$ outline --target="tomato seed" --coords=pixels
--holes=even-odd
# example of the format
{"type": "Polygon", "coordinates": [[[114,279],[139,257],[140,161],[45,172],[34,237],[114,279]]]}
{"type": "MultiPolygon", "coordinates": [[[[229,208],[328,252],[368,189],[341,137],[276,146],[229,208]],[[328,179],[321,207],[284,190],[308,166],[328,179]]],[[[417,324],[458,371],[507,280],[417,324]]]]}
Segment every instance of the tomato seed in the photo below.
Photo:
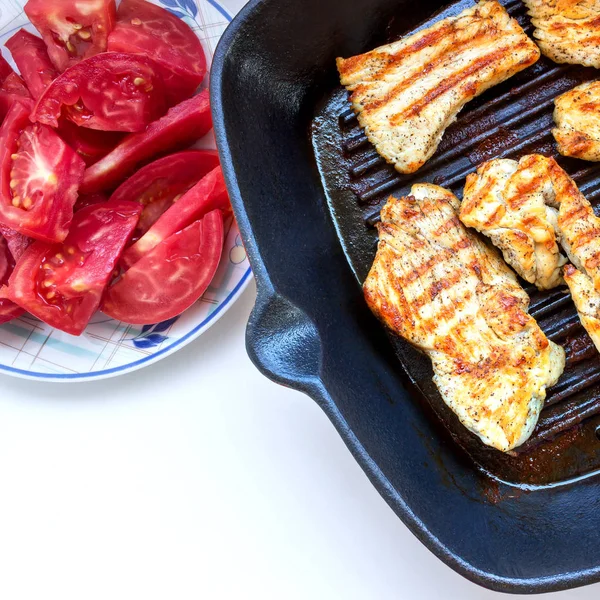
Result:
{"type": "Polygon", "coordinates": [[[56,296],[56,292],[52,291],[46,295],[46,298],[50,300],[54,298],[56,296]]]}
{"type": "Polygon", "coordinates": [[[54,282],[53,281],[48,279],[48,280],[43,281],[42,284],[43,287],[48,288],[52,287],[54,284],[54,282]]]}
{"type": "Polygon", "coordinates": [[[86,40],[90,39],[91,37],[91,33],[87,30],[82,30],[78,32],[78,35],[81,39],[86,40]]]}
{"type": "Polygon", "coordinates": [[[138,26],[142,24],[142,21],[138,18],[134,18],[131,20],[131,24],[135,26],[138,26]]]}
{"type": "Polygon", "coordinates": [[[78,23],[75,23],[72,25],[73,29],[77,30],[77,31],[82,29],[83,27],[83,25],[78,23]]]}
{"type": "Polygon", "coordinates": [[[26,197],[23,202],[23,205],[26,210],[27,210],[32,207],[33,202],[31,198],[30,197],[26,197]]]}
{"type": "Polygon", "coordinates": [[[12,205],[15,207],[19,207],[20,205],[20,200],[21,200],[20,196],[14,196],[12,200],[12,205]]]}
{"type": "Polygon", "coordinates": [[[69,52],[71,53],[75,53],[76,50],[74,45],[69,41],[67,41],[66,44],[66,46],[69,52]]]}
{"type": "Polygon", "coordinates": [[[66,250],[69,255],[74,255],[75,253],[75,248],[73,247],[68,247],[66,250]]]}
{"type": "Polygon", "coordinates": [[[134,85],[136,86],[140,86],[146,83],[146,81],[145,79],[140,77],[136,77],[133,81],[134,85]]]}
{"type": "Polygon", "coordinates": [[[17,153],[13,154],[12,153],[11,158],[13,160],[15,160],[19,158],[19,154],[15,154],[17,153]]]}

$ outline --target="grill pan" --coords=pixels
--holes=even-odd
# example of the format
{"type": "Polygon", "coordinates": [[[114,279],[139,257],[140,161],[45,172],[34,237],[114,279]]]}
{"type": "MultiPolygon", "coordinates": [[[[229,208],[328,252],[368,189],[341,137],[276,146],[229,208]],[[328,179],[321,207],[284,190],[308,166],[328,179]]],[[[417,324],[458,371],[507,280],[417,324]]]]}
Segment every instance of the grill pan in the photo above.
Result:
{"type": "MultiPolygon", "coordinates": [[[[430,549],[463,575],[486,587],[508,592],[539,592],[563,589],[600,579],[600,551],[597,532],[600,522],[600,357],[580,324],[565,287],[542,293],[527,285],[533,314],[549,337],[567,348],[567,367],[558,384],[551,389],[535,432],[527,443],[509,456],[488,448],[460,425],[434,388],[430,361],[398,337],[388,336],[367,309],[360,288],[375,255],[378,212],[390,194],[405,195],[415,182],[433,182],[461,195],[465,177],[483,161],[498,157],[515,158],[534,152],[557,157],[551,133],[553,100],[558,94],[598,75],[594,69],[557,65],[546,58],[471,102],[447,131],[435,155],[414,175],[400,175],[379,157],[360,129],[335,72],[335,57],[358,54],[473,5],[464,1],[444,6],[436,2],[413,3],[400,0],[305,0],[254,0],[240,13],[223,37],[216,54],[211,79],[215,129],[232,201],[257,279],[259,297],[248,327],[248,350],[255,363],[271,379],[307,392],[322,406],[371,480],[394,510],[430,549]]],[[[600,198],[600,165],[556,157],[595,207],[600,198]]],[[[530,35],[531,27],[520,0],[502,2],[530,35]]]]}

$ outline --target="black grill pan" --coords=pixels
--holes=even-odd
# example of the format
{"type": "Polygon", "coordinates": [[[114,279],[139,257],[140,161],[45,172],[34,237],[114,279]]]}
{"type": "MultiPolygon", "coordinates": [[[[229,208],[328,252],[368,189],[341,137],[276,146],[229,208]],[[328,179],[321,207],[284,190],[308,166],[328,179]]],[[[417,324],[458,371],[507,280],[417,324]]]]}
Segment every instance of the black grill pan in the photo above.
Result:
{"type": "MultiPolygon", "coordinates": [[[[258,283],[258,300],[248,327],[248,350],[255,363],[271,379],[307,392],[322,406],[372,481],[394,510],[425,544],[460,573],[489,588],[512,592],[540,592],[567,588],[600,579],[600,548],[598,542],[600,491],[600,358],[578,320],[568,294],[562,289],[540,294],[530,287],[531,311],[549,337],[567,347],[567,371],[550,393],[532,440],[510,456],[488,449],[460,426],[432,386],[430,361],[401,340],[387,335],[367,309],[360,288],[375,254],[378,212],[389,194],[406,194],[413,183],[427,181],[448,187],[460,197],[465,177],[482,161],[497,157],[517,158],[532,151],[556,156],[551,131],[554,96],[595,76],[595,70],[555,64],[545,59],[470,103],[447,133],[435,156],[416,174],[401,176],[379,158],[356,122],[335,71],[335,57],[355,55],[424,26],[443,15],[458,13],[471,3],[408,2],[401,0],[305,0],[267,0],[251,2],[230,25],[217,50],[211,82],[215,128],[230,193],[258,283]]],[[[560,162],[594,204],[600,197],[600,165],[560,158],[560,162]]],[[[506,0],[505,5],[530,33],[531,28],[520,1],[506,0]]]]}

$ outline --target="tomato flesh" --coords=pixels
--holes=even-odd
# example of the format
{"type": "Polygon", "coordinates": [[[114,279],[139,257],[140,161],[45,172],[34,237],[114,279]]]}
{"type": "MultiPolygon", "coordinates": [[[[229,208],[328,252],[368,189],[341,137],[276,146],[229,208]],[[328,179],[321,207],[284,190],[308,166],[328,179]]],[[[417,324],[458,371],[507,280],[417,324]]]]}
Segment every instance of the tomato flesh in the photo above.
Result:
{"type": "Polygon", "coordinates": [[[45,44],[42,39],[29,33],[25,29],[21,29],[6,42],[6,46],[9,50],[33,98],[38,98],[58,75],[57,71],[48,56],[45,44]]]}
{"type": "Polygon", "coordinates": [[[204,90],[199,94],[170,109],[165,116],[150,124],[144,132],[128,135],[113,151],[86,170],[81,189],[85,194],[114,188],[118,184],[138,166],[154,156],[178,148],[185,147],[206,134],[212,127],[208,90],[204,90]]]}
{"type": "Polygon", "coordinates": [[[113,150],[123,138],[124,134],[120,132],[102,131],[78,126],[68,120],[63,120],[60,121],[57,131],[59,135],[84,161],[86,166],[90,166],[113,150]]]}
{"type": "Polygon", "coordinates": [[[0,233],[4,238],[7,244],[9,250],[15,262],[19,260],[19,259],[27,248],[32,243],[32,239],[0,224],[0,233]]]}
{"type": "Polygon", "coordinates": [[[228,195],[220,166],[216,167],[204,177],[165,212],[161,215],[153,226],[135,243],[124,253],[122,261],[126,267],[130,267],[156,246],[175,233],[183,229],[209,212],[219,208],[225,214],[230,208],[228,195]]]}
{"type": "Polygon", "coordinates": [[[108,288],[101,308],[104,313],[118,320],[134,324],[153,324],[169,319],[182,313],[201,297],[210,284],[217,270],[222,252],[224,237],[223,217],[220,210],[216,210],[207,214],[202,220],[196,221],[183,230],[171,236],[157,246],[130,269],[113,285],[108,288]]]}
{"type": "Polygon", "coordinates": [[[111,200],[127,200],[139,202],[144,208],[134,235],[134,239],[139,239],[179,197],[183,195],[210,171],[219,165],[218,153],[211,151],[189,150],[173,154],[157,160],[145,166],[124,182],[111,196],[111,200]]]}
{"type": "Polygon", "coordinates": [[[4,293],[11,300],[32,314],[53,327],[74,335],[80,335],[98,307],[104,290],[113,272],[118,259],[138,220],[141,208],[138,204],[127,202],[107,202],[86,207],[75,214],[70,232],[63,244],[49,244],[37,241],[28,248],[17,264],[9,280],[8,288],[4,293]]]}
{"type": "Polygon", "coordinates": [[[192,96],[206,74],[206,60],[202,46],[197,36],[186,23],[163,8],[142,0],[123,0],[119,6],[116,25],[108,40],[108,51],[136,53],[148,56],[158,63],[165,84],[169,105],[174,105],[192,96]]]}
{"type": "MultiPolygon", "coordinates": [[[[0,238],[0,287],[6,285],[14,268],[15,261],[9,250],[8,245],[5,239],[0,238]]],[[[5,323],[21,315],[24,311],[10,300],[3,297],[0,291],[0,324],[5,323]]]]}
{"type": "Polygon", "coordinates": [[[72,217],[78,189],[85,169],[84,161],[51,129],[44,125],[30,123],[28,106],[18,101],[11,108],[0,130],[0,223],[24,235],[49,242],[59,242],[65,239],[72,217]]]}
{"type": "Polygon", "coordinates": [[[108,131],[118,131],[133,132],[144,130],[148,124],[164,114],[166,110],[162,80],[158,74],[154,63],[149,58],[118,53],[103,53],[85,60],[71,67],[54,80],[39,99],[31,116],[33,120],[56,128],[62,115],[79,126],[108,131]]]}
{"type": "Polygon", "coordinates": [[[85,58],[106,51],[108,36],[114,26],[116,19],[116,6],[114,0],[29,0],[23,8],[29,19],[40,33],[46,45],[50,59],[56,68],[61,72],[85,58]]]}

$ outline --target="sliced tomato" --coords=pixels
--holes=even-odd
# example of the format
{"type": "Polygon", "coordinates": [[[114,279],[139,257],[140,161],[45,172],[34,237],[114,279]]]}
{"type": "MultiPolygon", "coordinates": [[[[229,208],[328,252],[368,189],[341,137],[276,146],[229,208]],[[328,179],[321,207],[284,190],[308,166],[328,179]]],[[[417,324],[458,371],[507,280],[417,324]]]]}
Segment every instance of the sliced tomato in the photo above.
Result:
{"type": "Polygon", "coordinates": [[[139,239],[177,199],[183,195],[210,171],[219,165],[218,154],[214,151],[189,150],[170,155],[157,160],[145,166],[124,182],[111,196],[111,200],[127,200],[139,202],[144,208],[134,235],[134,239],[139,239]]]}
{"type": "Polygon", "coordinates": [[[90,166],[106,155],[115,148],[125,135],[121,132],[103,131],[78,126],[66,119],[62,119],[59,123],[57,131],[58,135],[85,161],[86,166],[90,166]]]}
{"type": "Polygon", "coordinates": [[[0,233],[6,241],[9,250],[15,262],[18,261],[28,246],[32,243],[32,239],[20,233],[0,224],[0,233]]]}
{"type": "MultiPolygon", "coordinates": [[[[0,237],[0,286],[5,286],[8,282],[10,276],[14,268],[15,261],[8,247],[6,240],[0,237]]],[[[0,291],[0,324],[5,323],[21,315],[25,311],[8,299],[3,297],[0,291]]]]}
{"type": "Polygon", "coordinates": [[[9,50],[33,98],[38,98],[58,75],[57,71],[48,56],[45,44],[42,39],[20,28],[5,44],[9,50]]]}
{"type": "Polygon", "coordinates": [[[230,205],[227,191],[220,166],[216,167],[203,178],[164,213],[148,231],[124,253],[122,261],[126,267],[130,267],[137,262],[152,249],[175,233],[183,229],[209,212],[219,208],[224,214],[230,210],[230,205]]]}
{"type": "Polygon", "coordinates": [[[16,102],[11,108],[0,130],[0,223],[24,235],[51,242],[60,242],[66,237],[73,214],[73,206],[77,198],[77,193],[85,168],[83,160],[50,128],[44,125],[30,123],[29,112],[24,102],[16,102]]]}
{"type": "Polygon", "coordinates": [[[144,130],[148,124],[163,115],[166,109],[163,83],[154,63],[148,58],[119,53],[103,53],[80,62],[67,70],[54,80],[39,99],[31,116],[32,120],[54,127],[58,126],[59,119],[63,116],[80,126],[98,130],[134,132],[144,130]]]}
{"type": "Polygon", "coordinates": [[[29,19],[40,33],[47,47],[49,56],[56,68],[61,72],[83,59],[106,51],[108,35],[113,29],[116,19],[116,6],[114,0],[29,0],[23,8],[29,19]]]}
{"type": "Polygon", "coordinates": [[[192,96],[206,74],[206,58],[198,37],[186,23],[163,8],[142,0],[123,0],[119,6],[116,25],[108,40],[108,50],[142,54],[151,58],[158,63],[168,96],[168,103],[172,106],[192,96]]]}
{"type": "Polygon", "coordinates": [[[49,244],[39,241],[32,244],[18,262],[9,280],[8,288],[4,293],[11,300],[46,323],[70,334],[80,335],[98,307],[104,290],[114,270],[119,257],[138,220],[141,208],[138,204],[127,202],[107,202],[86,207],[75,214],[70,232],[63,244],[49,244]]]}
{"type": "Polygon", "coordinates": [[[16,74],[6,60],[0,54],[0,122],[3,121],[6,115],[15,101],[25,99],[31,98],[28,90],[21,78],[16,74]]]}
{"type": "Polygon", "coordinates": [[[182,313],[201,297],[214,277],[221,257],[224,239],[223,217],[219,209],[207,214],[201,221],[196,221],[183,230],[170,237],[157,246],[128,271],[113,285],[108,288],[101,308],[104,313],[118,320],[134,324],[153,324],[169,319],[182,313]]]}
{"type": "Polygon", "coordinates": [[[79,196],[74,208],[74,211],[77,212],[82,209],[99,203],[104,203],[108,201],[108,198],[104,194],[100,193],[94,193],[96,194],[84,195],[79,196]]]}
{"type": "Polygon", "coordinates": [[[150,158],[174,149],[187,146],[206,134],[212,127],[208,90],[206,90],[170,109],[165,116],[150,124],[145,132],[128,135],[113,151],[86,170],[82,187],[84,193],[113,189],[128,175],[150,158]]]}

